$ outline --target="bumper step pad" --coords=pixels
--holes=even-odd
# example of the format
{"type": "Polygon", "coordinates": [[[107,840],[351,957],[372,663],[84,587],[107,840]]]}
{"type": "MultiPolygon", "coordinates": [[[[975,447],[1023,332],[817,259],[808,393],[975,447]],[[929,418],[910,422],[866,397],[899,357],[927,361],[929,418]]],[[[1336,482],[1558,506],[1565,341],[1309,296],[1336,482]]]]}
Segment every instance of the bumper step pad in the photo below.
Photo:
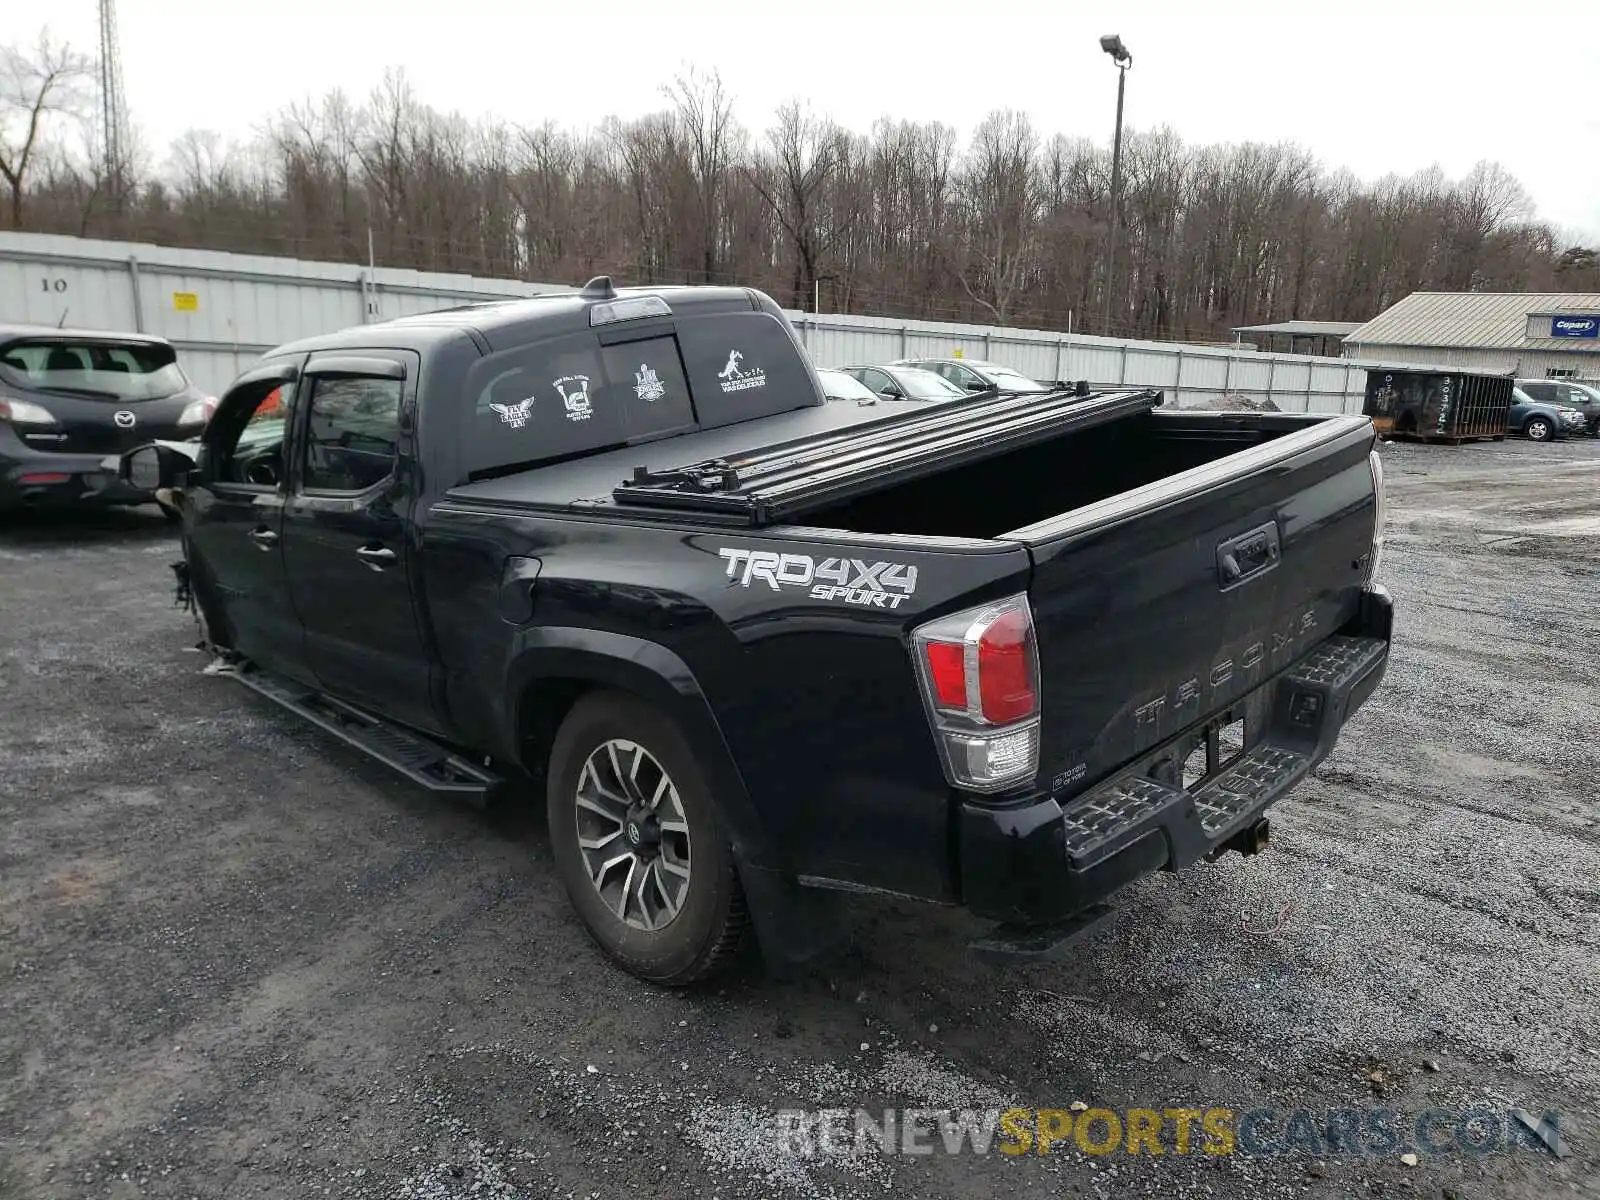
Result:
{"type": "Polygon", "coordinates": [[[1002,924],[972,946],[983,958],[1025,960],[1052,957],[1108,918],[1104,900],[1132,880],[1162,867],[1178,871],[1221,849],[1260,818],[1274,801],[1299,782],[1331,749],[1348,717],[1374,691],[1387,666],[1388,642],[1385,638],[1339,636],[1328,639],[1262,687],[1264,730],[1257,742],[1204,784],[1191,790],[1170,786],[1141,773],[1169,760],[1176,738],[1150,753],[1127,773],[1067,802],[1060,818],[1067,896],[1080,898],[1084,906],[1076,915],[1049,925],[1002,924]]]}
{"type": "Polygon", "coordinates": [[[1274,681],[1276,693],[1270,722],[1263,741],[1245,752],[1216,777],[1194,791],[1178,789],[1135,774],[1119,778],[1070,803],[1063,816],[1065,852],[1073,870],[1087,871],[1153,832],[1164,831],[1171,841],[1169,864],[1179,869],[1209,852],[1301,779],[1331,746],[1353,705],[1365,697],[1361,685],[1385,659],[1388,644],[1380,639],[1337,636],[1325,641],[1274,681]]]}
{"type": "Polygon", "coordinates": [[[485,802],[502,781],[499,776],[419,734],[387,722],[360,709],[293,682],[247,666],[232,674],[240,683],[430,791],[472,801],[485,802]]]}

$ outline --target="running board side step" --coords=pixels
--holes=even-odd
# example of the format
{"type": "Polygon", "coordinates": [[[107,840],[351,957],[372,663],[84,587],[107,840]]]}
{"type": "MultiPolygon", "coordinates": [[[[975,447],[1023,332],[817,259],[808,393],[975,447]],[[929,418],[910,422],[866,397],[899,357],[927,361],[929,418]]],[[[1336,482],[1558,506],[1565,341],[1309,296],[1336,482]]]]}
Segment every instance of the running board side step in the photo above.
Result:
{"type": "Polygon", "coordinates": [[[230,674],[246,687],[431,792],[478,803],[486,803],[503,782],[501,777],[438,743],[315,690],[241,663],[230,674]]]}

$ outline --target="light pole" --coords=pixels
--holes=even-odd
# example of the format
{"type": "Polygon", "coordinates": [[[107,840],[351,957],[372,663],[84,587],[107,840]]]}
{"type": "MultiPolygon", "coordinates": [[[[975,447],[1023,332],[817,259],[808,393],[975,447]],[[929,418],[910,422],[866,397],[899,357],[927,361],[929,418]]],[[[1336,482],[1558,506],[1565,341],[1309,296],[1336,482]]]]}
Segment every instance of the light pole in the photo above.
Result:
{"type": "Polygon", "coordinates": [[[1102,36],[1099,43],[1103,51],[1110,55],[1119,71],[1111,188],[1111,221],[1107,256],[1101,327],[1102,334],[1109,333],[1111,303],[1119,227],[1120,205],[1120,166],[1124,91],[1127,71],[1131,67],[1132,57],[1117,34],[1102,36]]]}

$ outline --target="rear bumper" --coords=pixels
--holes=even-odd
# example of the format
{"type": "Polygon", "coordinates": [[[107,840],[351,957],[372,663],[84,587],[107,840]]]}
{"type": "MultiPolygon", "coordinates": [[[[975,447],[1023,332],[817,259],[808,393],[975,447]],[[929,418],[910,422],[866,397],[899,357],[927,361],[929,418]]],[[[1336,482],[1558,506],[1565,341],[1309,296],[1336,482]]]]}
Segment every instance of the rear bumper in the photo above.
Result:
{"type": "Polygon", "coordinates": [[[0,510],[28,507],[67,507],[89,505],[134,505],[154,502],[154,494],[130,487],[104,466],[106,455],[59,453],[36,450],[22,442],[9,428],[0,424],[0,510]]]}
{"type": "Polygon", "coordinates": [[[1191,791],[1154,779],[1184,738],[1173,738],[1106,782],[1063,803],[1044,793],[1005,807],[965,801],[958,816],[962,902],[978,916],[1025,925],[1061,921],[1096,905],[1133,880],[1160,869],[1179,870],[1220,849],[1250,829],[1274,802],[1298,784],[1332,749],[1344,724],[1377,687],[1386,671],[1392,623],[1392,601],[1382,588],[1364,594],[1357,626],[1327,640],[1243,700],[1259,716],[1264,730],[1240,759],[1216,777],[1191,791]]]}

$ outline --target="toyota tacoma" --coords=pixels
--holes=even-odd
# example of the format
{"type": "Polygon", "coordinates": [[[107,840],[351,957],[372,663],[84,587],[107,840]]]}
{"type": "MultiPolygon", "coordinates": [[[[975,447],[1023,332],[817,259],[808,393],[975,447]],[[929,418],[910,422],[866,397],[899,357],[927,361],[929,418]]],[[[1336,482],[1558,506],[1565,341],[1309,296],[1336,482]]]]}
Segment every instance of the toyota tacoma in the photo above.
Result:
{"type": "Polygon", "coordinates": [[[1267,810],[1320,762],[1387,666],[1392,604],[1378,581],[1384,485],[1371,422],[1354,416],[1171,411],[1148,389],[978,396],[945,404],[831,405],[781,309],[764,293],[735,287],[617,289],[603,276],[576,293],[468,306],[318,336],[272,350],[231,386],[198,440],[157,442],[111,460],[134,490],[161,490],[182,513],[180,593],[192,601],[220,671],[437,793],[475,798],[543,796],[555,865],[579,919],[606,954],[643,979],[686,985],[722,967],[750,931],[773,970],[802,964],[831,943],[841,896],[870,892],[964,907],[988,922],[973,947],[992,960],[1057,956],[1111,913],[1116,892],[1146,874],[1265,844],[1267,810]]]}

